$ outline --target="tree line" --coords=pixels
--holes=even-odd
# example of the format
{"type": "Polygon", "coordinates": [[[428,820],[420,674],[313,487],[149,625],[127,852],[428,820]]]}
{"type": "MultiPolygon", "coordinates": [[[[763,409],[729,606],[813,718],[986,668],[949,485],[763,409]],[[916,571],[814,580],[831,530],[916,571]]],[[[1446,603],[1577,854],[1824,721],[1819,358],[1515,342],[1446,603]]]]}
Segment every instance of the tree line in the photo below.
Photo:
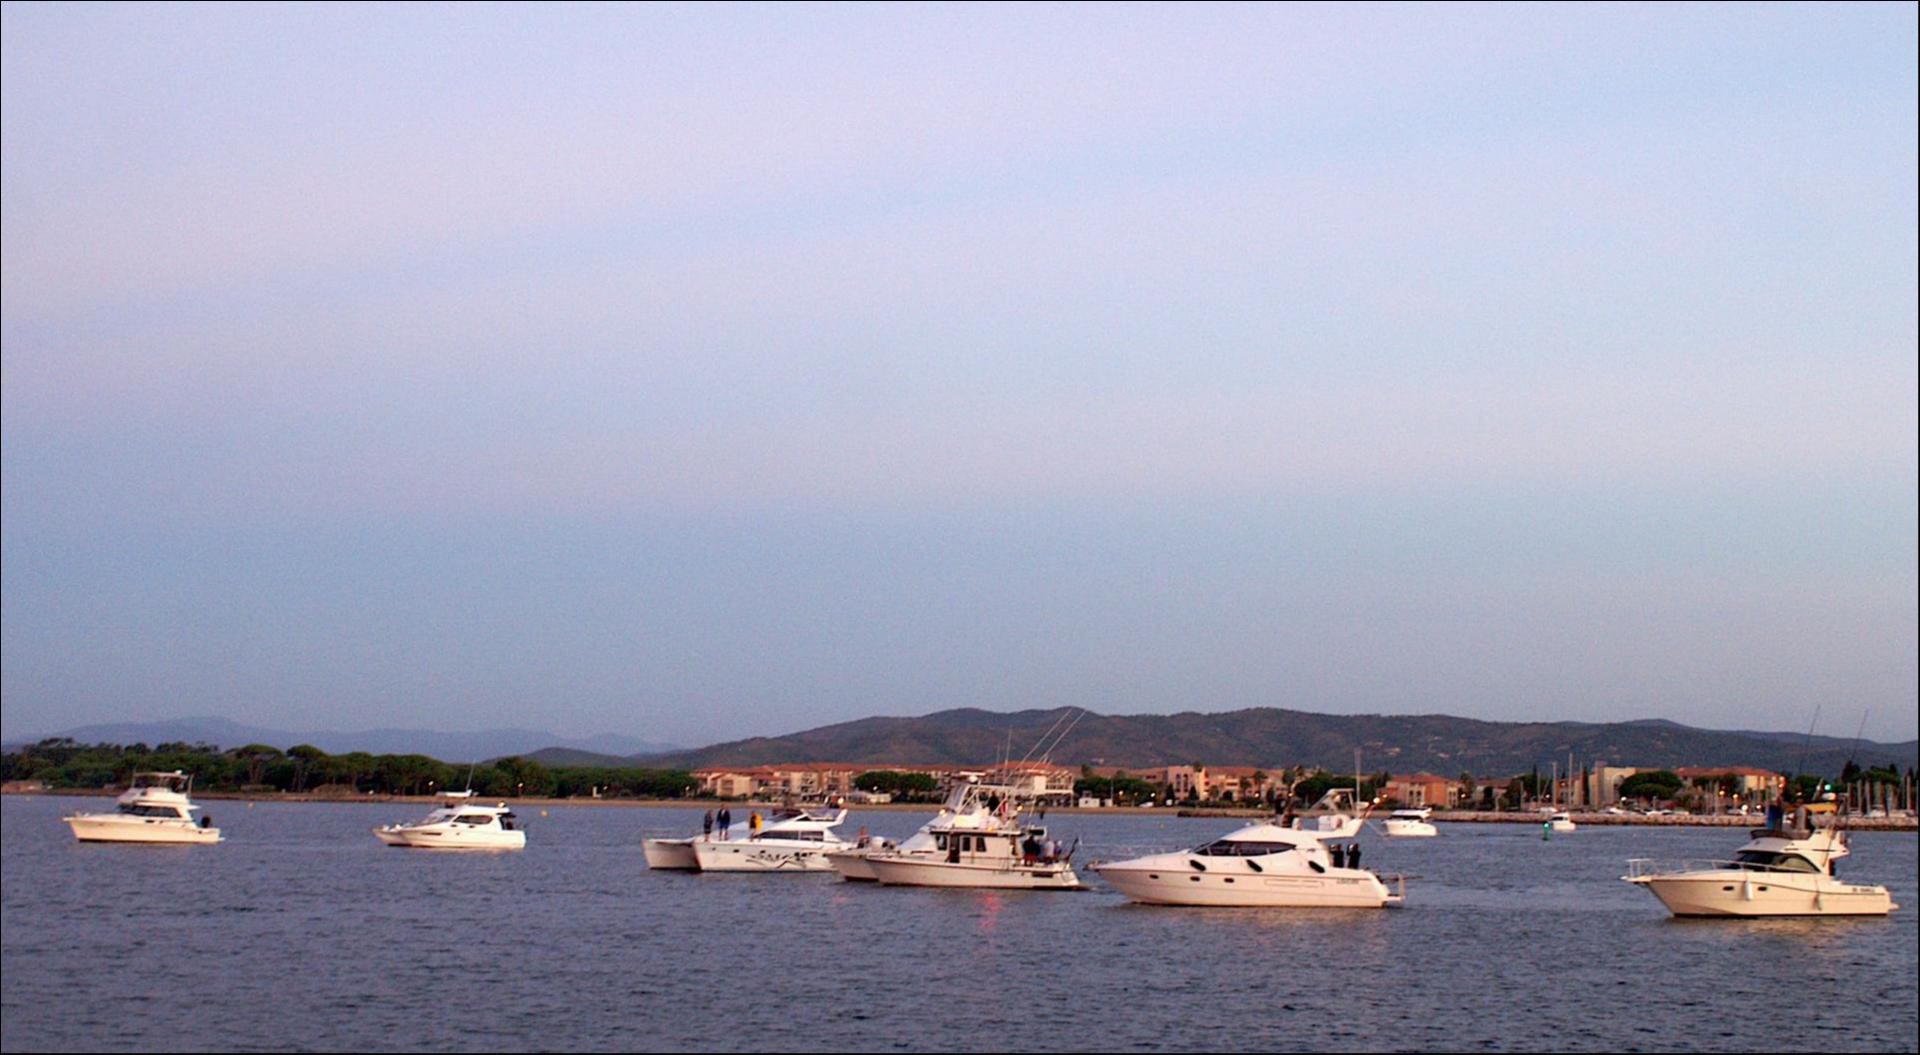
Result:
{"type": "Polygon", "coordinates": [[[483,796],[680,798],[698,788],[698,782],[689,772],[631,767],[553,766],[516,756],[477,763],[447,763],[423,754],[328,753],[312,745],[298,745],[284,751],[263,743],[222,750],[212,744],[177,742],[152,745],[79,744],[70,739],[49,739],[0,755],[0,781],[35,780],[54,788],[93,789],[125,784],[134,772],[181,770],[194,776],[196,788],[218,791],[255,791],[421,795],[468,788],[483,796]]]}

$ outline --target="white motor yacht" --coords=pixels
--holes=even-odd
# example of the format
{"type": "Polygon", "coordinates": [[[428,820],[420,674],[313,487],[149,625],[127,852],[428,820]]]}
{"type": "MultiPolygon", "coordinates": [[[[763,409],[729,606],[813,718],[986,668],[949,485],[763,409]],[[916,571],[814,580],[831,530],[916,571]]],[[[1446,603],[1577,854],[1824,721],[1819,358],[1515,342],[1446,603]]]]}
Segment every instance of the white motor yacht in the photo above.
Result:
{"type": "Polygon", "coordinates": [[[442,793],[446,802],[418,822],[374,828],[374,834],[383,844],[394,847],[448,850],[516,850],[525,848],[526,834],[517,827],[516,816],[503,801],[493,807],[472,802],[473,793],[469,791],[442,793]]]}
{"type": "Polygon", "coordinates": [[[1851,884],[1838,879],[1836,861],[1850,854],[1844,831],[1834,827],[1809,829],[1803,820],[1795,829],[1775,828],[1752,831],[1752,840],[1738,850],[1731,861],[1662,863],[1647,859],[1631,859],[1623,880],[1646,888],[1677,917],[1750,917],[1779,916],[1884,915],[1897,908],[1885,886],[1851,884]]]}
{"type": "Polygon", "coordinates": [[[220,830],[210,826],[210,818],[203,815],[197,824],[191,813],[200,809],[189,800],[192,777],[181,771],[134,773],[127,790],[117,797],[115,811],[110,813],[77,813],[64,817],[78,840],[88,841],[193,844],[210,844],[222,841],[220,830]]]}
{"type": "Polygon", "coordinates": [[[1264,822],[1245,827],[1194,849],[1092,866],[1102,878],[1131,900],[1143,903],[1192,906],[1376,908],[1400,904],[1404,896],[1404,880],[1393,889],[1371,870],[1336,865],[1324,842],[1315,833],[1264,822]]]}
{"type": "Polygon", "coordinates": [[[698,868],[703,871],[805,872],[833,871],[833,867],[826,854],[851,847],[852,843],[840,837],[833,829],[846,820],[847,810],[801,810],[775,817],[757,833],[743,839],[735,838],[720,840],[695,839],[690,843],[698,868]]]}
{"type": "Polygon", "coordinates": [[[1433,811],[1426,807],[1393,810],[1384,822],[1385,834],[1394,837],[1432,837],[1438,835],[1437,827],[1429,821],[1433,811]]]}
{"type": "Polygon", "coordinates": [[[1552,832],[1561,833],[1571,833],[1578,829],[1569,812],[1565,811],[1558,811],[1551,814],[1546,823],[1552,832]]]}

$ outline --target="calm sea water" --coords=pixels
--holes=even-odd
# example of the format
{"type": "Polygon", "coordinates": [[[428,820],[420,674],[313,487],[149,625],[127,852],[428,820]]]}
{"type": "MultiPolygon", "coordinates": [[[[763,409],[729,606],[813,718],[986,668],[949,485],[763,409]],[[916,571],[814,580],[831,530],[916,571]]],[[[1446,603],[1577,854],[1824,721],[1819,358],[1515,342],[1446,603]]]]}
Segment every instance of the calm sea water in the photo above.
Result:
{"type": "MultiPolygon", "coordinates": [[[[1401,911],[1203,910],[1133,906],[1097,882],[1086,894],[922,891],[845,884],[830,876],[734,876],[649,873],[638,845],[642,834],[683,834],[698,825],[695,811],[524,807],[530,846],[519,854],[439,855],[382,848],[368,829],[425,812],[417,805],[207,803],[230,841],[213,848],[77,845],[58,816],[105,800],[7,796],[0,811],[0,1045],[7,1049],[693,1049],[920,1050],[988,1049],[1207,1050],[1905,1050],[1920,1048],[1915,834],[1858,833],[1846,876],[1889,885],[1902,909],[1885,920],[1675,921],[1648,894],[1617,881],[1627,857],[1725,857],[1743,834],[1716,829],[1592,828],[1543,842],[1536,826],[1455,825],[1433,840],[1365,839],[1368,866],[1418,876],[1401,911]]],[[[1077,861],[1110,859],[1198,843],[1238,821],[1056,814],[1055,832],[1082,839],[1077,861]]],[[[879,812],[853,815],[879,835],[906,836],[924,816],[879,812]]]]}

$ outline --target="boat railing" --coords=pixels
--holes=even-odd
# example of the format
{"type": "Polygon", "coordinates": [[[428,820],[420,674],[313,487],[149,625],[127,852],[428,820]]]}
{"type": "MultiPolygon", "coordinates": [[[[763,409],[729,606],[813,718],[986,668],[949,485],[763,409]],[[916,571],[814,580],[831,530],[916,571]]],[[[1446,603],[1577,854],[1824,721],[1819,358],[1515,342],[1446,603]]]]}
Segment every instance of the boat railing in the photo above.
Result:
{"type": "Polygon", "coordinates": [[[1792,868],[1750,861],[1699,859],[1662,859],[1636,858],[1627,860],[1628,871],[1625,879],[1647,878],[1692,872],[1713,871],[1739,871],[1784,874],[1805,874],[1809,868],[1792,868]]]}

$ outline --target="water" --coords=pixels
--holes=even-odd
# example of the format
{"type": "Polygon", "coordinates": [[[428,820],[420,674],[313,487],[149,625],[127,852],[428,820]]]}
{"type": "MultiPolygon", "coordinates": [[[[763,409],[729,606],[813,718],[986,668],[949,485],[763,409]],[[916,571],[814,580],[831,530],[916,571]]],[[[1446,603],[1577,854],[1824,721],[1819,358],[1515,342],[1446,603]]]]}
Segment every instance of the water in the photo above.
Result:
{"type": "MultiPolygon", "coordinates": [[[[214,848],[78,845],[57,817],[105,800],[6,796],[0,820],[0,1046],[8,1050],[296,1049],[1321,1050],[1914,1050],[1920,1045],[1915,834],[1857,833],[1844,876],[1889,885],[1902,909],[1881,920],[1675,921],[1645,892],[1617,881],[1627,857],[1724,857],[1743,838],[1739,830],[1594,827],[1544,843],[1535,825],[1445,825],[1435,840],[1364,839],[1368,866],[1417,875],[1401,911],[1202,910],[1132,906],[1089,876],[1094,893],[1003,893],[876,888],[826,877],[648,873],[638,838],[697,829],[696,811],[522,807],[531,845],[519,854],[439,855],[382,848],[368,829],[425,811],[403,804],[206,803],[230,841],[214,848]]],[[[1153,816],[1056,814],[1055,832],[1083,839],[1076,860],[1112,859],[1197,843],[1239,822],[1153,816]]],[[[869,811],[848,824],[901,838],[925,816],[869,811]]]]}

